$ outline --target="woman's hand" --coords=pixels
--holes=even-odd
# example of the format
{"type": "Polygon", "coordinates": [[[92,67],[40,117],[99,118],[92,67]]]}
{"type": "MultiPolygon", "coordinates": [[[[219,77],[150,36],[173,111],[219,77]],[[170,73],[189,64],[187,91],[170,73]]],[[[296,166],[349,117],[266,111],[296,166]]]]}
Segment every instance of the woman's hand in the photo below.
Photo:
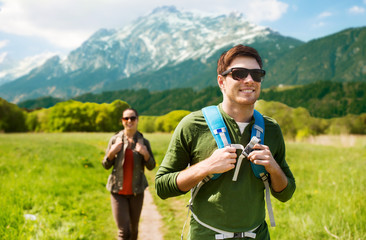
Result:
{"type": "Polygon", "coordinates": [[[121,151],[122,147],[123,143],[122,145],[122,140],[121,138],[117,138],[116,141],[111,147],[108,153],[108,158],[109,160],[113,160],[114,159],[116,154],[120,151],[121,151]]]}
{"type": "Polygon", "coordinates": [[[148,151],[146,146],[137,142],[135,148],[135,150],[139,153],[144,156],[144,160],[147,161],[148,161],[150,157],[150,153],[148,151]]]}

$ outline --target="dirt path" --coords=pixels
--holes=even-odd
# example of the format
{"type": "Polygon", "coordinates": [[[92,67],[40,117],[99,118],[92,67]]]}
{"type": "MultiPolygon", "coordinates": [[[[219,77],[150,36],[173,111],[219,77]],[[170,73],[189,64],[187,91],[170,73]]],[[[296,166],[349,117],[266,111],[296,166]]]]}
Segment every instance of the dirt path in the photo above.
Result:
{"type": "Polygon", "coordinates": [[[163,240],[163,236],[161,232],[160,231],[162,224],[161,216],[157,210],[157,209],[153,201],[151,194],[147,188],[144,193],[144,201],[139,227],[139,235],[138,239],[141,240],[163,240]]]}

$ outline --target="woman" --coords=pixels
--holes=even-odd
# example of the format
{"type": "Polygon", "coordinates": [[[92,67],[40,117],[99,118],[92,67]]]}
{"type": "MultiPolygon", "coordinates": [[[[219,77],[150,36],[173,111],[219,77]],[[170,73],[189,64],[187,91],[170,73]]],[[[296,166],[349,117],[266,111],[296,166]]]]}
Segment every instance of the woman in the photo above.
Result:
{"type": "Polygon", "coordinates": [[[144,166],[151,171],[155,166],[155,161],[149,143],[137,129],[138,123],[138,114],[135,109],[130,108],[123,110],[122,117],[122,122],[124,129],[116,134],[110,139],[103,162],[104,168],[109,169],[113,166],[113,170],[108,179],[107,188],[111,193],[111,198],[112,212],[118,228],[118,240],[136,240],[138,235],[138,225],[144,197],[144,191],[148,185],[147,180],[144,174],[144,166]]]}

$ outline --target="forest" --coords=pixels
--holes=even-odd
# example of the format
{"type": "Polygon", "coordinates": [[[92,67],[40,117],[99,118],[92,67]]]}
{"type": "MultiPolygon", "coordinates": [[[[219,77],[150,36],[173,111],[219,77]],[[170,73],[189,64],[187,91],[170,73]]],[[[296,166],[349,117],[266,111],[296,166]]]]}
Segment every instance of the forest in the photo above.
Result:
{"type": "MultiPolygon", "coordinates": [[[[315,117],[326,118],[344,117],[348,114],[358,115],[366,112],[366,82],[343,82],[320,81],[306,85],[290,86],[282,86],[263,89],[259,98],[268,101],[275,101],[283,103],[293,108],[302,107],[308,110],[311,116],[315,117]]],[[[198,90],[194,90],[190,88],[175,89],[152,92],[146,89],[109,91],[100,93],[87,93],[71,99],[82,102],[111,103],[117,99],[124,101],[138,110],[141,115],[160,116],[175,110],[181,110],[194,111],[202,108],[208,105],[214,105],[222,102],[222,94],[217,86],[213,86],[198,90]]],[[[36,99],[29,100],[16,104],[21,108],[29,109],[46,108],[52,107],[58,102],[67,101],[64,99],[60,99],[49,97],[44,97],[36,99]]]]}

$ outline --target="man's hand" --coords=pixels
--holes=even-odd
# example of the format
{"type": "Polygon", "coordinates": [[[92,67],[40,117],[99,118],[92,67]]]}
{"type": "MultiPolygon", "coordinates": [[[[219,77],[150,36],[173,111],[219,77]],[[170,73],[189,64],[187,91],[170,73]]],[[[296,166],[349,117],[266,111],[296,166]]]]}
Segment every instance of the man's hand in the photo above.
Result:
{"type": "Polygon", "coordinates": [[[195,186],[202,180],[207,176],[212,174],[219,173],[223,173],[228,171],[234,168],[235,166],[237,154],[236,153],[236,148],[232,147],[226,147],[224,148],[215,150],[212,155],[208,158],[180,172],[177,178],[177,182],[178,188],[182,191],[188,191],[195,186]]]}
{"type": "Polygon", "coordinates": [[[236,152],[236,148],[232,147],[227,147],[215,150],[211,156],[202,162],[205,166],[204,166],[207,170],[207,175],[218,173],[223,173],[235,168],[235,165],[237,156],[236,152]]]}
{"type": "Polygon", "coordinates": [[[259,144],[255,144],[253,148],[254,152],[253,150],[248,156],[248,159],[255,164],[264,166],[267,172],[270,174],[275,171],[281,170],[280,166],[277,163],[273,157],[271,152],[268,146],[259,144]]]}
{"type": "Polygon", "coordinates": [[[259,144],[257,144],[252,148],[256,151],[252,151],[248,156],[248,159],[255,164],[261,165],[265,167],[266,171],[270,174],[271,181],[271,185],[272,189],[276,192],[280,192],[284,189],[285,189],[288,183],[287,177],[284,173],[281,168],[273,157],[271,152],[268,146],[259,144]]]}

